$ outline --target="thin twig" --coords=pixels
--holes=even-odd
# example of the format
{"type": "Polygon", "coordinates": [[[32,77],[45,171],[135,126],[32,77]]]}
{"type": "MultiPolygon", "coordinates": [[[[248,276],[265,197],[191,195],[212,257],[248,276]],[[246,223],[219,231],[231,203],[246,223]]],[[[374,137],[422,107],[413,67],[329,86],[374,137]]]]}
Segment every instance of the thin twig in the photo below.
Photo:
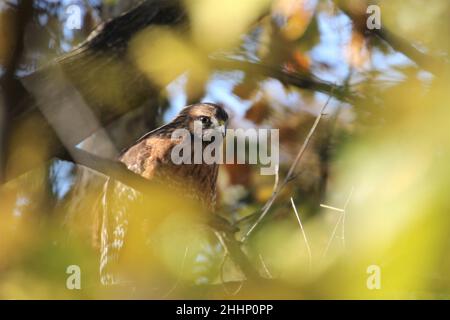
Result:
{"type": "MultiPolygon", "coordinates": [[[[389,30],[384,26],[370,30],[366,28],[364,32],[374,35],[388,44],[394,50],[403,54],[416,64],[421,68],[435,74],[439,74],[448,70],[449,66],[448,61],[431,54],[428,54],[418,49],[413,43],[389,30]]],[[[353,21],[358,21],[360,12],[355,12],[345,5],[347,3],[340,1],[334,1],[335,5],[346,15],[353,21]]]]}
{"type": "Polygon", "coordinates": [[[181,280],[184,270],[185,263],[188,253],[189,249],[188,245],[185,249],[184,255],[181,266],[179,275],[178,276],[177,280],[170,290],[163,296],[163,299],[167,298],[169,295],[173,293],[173,292],[178,286],[181,280]]]}
{"type": "Polygon", "coordinates": [[[244,281],[241,281],[241,282],[238,288],[232,292],[228,290],[225,283],[226,283],[224,278],[223,275],[223,269],[226,261],[229,256],[230,256],[228,248],[222,236],[218,231],[214,231],[214,233],[224,249],[224,255],[220,265],[220,278],[222,286],[227,295],[233,296],[237,295],[243,287],[244,281]]]}
{"type": "MultiPolygon", "coordinates": [[[[245,221],[252,219],[258,212],[258,210],[257,210],[248,215],[241,218],[237,220],[233,223],[233,226],[239,225],[245,221]]],[[[275,177],[274,184],[272,192],[275,192],[276,188],[277,189],[279,182],[279,164],[276,164],[275,167],[275,177]]]]}
{"type": "Polygon", "coordinates": [[[341,238],[343,247],[345,248],[345,226],[346,210],[349,203],[353,194],[354,188],[355,187],[352,187],[348,197],[347,198],[344,205],[343,209],[338,208],[322,204],[320,205],[321,207],[329,209],[340,212],[341,214],[333,230],[331,237],[330,237],[325,250],[322,256],[321,260],[323,260],[327,254],[332,242],[335,238],[338,227],[342,220],[342,225],[341,238]]]}
{"type": "Polygon", "coordinates": [[[342,209],[331,206],[323,204],[320,204],[320,207],[328,209],[339,212],[343,213],[344,211],[344,209],[342,209]]]}
{"type": "Polygon", "coordinates": [[[321,260],[322,262],[327,254],[332,242],[334,239],[339,225],[343,217],[343,215],[341,214],[334,228],[330,238],[324,251],[321,258],[321,260]]]}
{"type": "Polygon", "coordinates": [[[275,167],[275,179],[274,183],[273,190],[272,192],[276,192],[274,191],[278,188],[279,180],[279,164],[276,164],[275,167]]]}
{"type": "Polygon", "coordinates": [[[344,203],[342,222],[342,244],[344,249],[346,248],[345,237],[345,227],[346,213],[347,207],[353,194],[354,188],[355,187],[352,187],[348,197],[347,198],[345,204],[344,203]]]}
{"type": "Polygon", "coordinates": [[[354,92],[348,90],[340,85],[325,81],[311,74],[304,74],[297,72],[290,72],[283,69],[261,63],[227,58],[228,57],[210,56],[210,60],[215,69],[224,70],[237,70],[244,71],[248,74],[256,74],[267,77],[274,78],[287,85],[322,93],[333,96],[335,98],[341,101],[350,103],[354,102],[356,96],[354,92]]]}
{"type": "Polygon", "coordinates": [[[263,206],[261,215],[259,216],[257,220],[247,232],[244,236],[241,241],[244,242],[247,240],[250,235],[261,222],[265,217],[273,204],[279,193],[290,180],[310,141],[320,121],[324,114],[324,112],[330,101],[333,96],[330,95],[320,111],[304,142],[295,159],[282,183],[274,190],[271,196],[264,206],[263,206]]]}
{"type": "Polygon", "coordinates": [[[273,278],[273,276],[267,266],[261,254],[259,254],[259,258],[261,262],[261,264],[264,270],[269,278],[273,278]]]}
{"type": "Polygon", "coordinates": [[[223,290],[228,294],[228,295],[233,296],[237,295],[241,290],[244,284],[244,281],[241,281],[237,289],[233,291],[228,290],[226,283],[223,276],[223,268],[228,257],[229,257],[229,253],[225,253],[223,259],[221,263],[220,270],[220,277],[223,290]]]}
{"type": "Polygon", "coordinates": [[[305,231],[301,222],[301,220],[295,205],[293,198],[291,196],[291,203],[298,222],[307,248],[308,256],[308,267],[310,272],[312,269],[312,254],[311,250],[305,231]]]}

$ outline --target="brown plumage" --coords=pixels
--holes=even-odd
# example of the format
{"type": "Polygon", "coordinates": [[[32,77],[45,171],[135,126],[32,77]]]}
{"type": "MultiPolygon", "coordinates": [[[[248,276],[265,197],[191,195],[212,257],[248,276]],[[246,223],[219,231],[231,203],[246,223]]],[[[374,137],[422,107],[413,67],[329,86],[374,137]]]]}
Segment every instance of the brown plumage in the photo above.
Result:
{"type": "MultiPolygon", "coordinates": [[[[119,159],[130,170],[149,180],[155,180],[176,193],[181,193],[186,196],[200,202],[202,206],[210,211],[214,211],[216,196],[216,186],[218,171],[218,163],[208,164],[204,163],[196,164],[174,164],[171,158],[172,149],[178,144],[182,142],[182,139],[172,139],[172,133],[178,129],[186,129],[191,136],[195,136],[194,125],[201,125],[203,134],[214,131],[224,134],[225,125],[228,119],[228,115],[221,106],[209,103],[199,103],[184,108],[174,120],[167,124],[148,133],[141,138],[132,146],[122,152],[119,159]]],[[[101,252],[100,265],[101,283],[106,284],[111,284],[119,282],[114,269],[120,258],[120,252],[125,243],[130,219],[133,212],[129,212],[130,202],[139,202],[141,196],[138,192],[116,181],[108,181],[105,188],[102,201],[102,211],[100,219],[100,248],[101,252]]],[[[203,142],[201,146],[205,147],[209,143],[203,142]]]]}

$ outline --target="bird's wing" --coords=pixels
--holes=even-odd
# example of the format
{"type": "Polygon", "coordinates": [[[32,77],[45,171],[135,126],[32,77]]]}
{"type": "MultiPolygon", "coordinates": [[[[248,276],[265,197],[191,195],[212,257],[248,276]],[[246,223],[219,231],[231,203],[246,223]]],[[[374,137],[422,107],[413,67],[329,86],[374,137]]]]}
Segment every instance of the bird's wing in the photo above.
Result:
{"type": "MultiPolygon", "coordinates": [[[[100,220],[100,272],[101,282],[106,285],[121,283],[123,279],[119,279],[117,269],[120,262],[120,256],[126,241],[130,219],[134,209],[131,209],[143,201],[143,195],[134,189],[120,182],[110,178],[105,184],[101,201],[100,220]]],[[[169,160],[171,147],[173,146],[173,142],[169,139],[149,136],[151,137],[140,141],[131,147],[118,159],[125,164],[129,170],[148,179],[152,179],[156,171],[169,160]]]]}
{"type": "Polygon", "coordinates": [[[173,141],[169,138],[155,136],[151,136],[140,141],[131,147],[124,153],[120,156],[119,160],[126,165],[128,169],[141,176],[148,179],[152,179],[154,176],[158,168],[162,165],[168,164],[171,160],[170,156],[172,148],[177,142],[173,141]]]}
{"type": "Polygon", "coordinates": [[[133,147],[137,145],[143,141],[150,138],[158,136],[161,133],[165,133],[171,129],[172,125],[173,124],[169,123],[164,125],[163,125],[154,129],[151,131],[146,133],[137,140],[132,146],[124,148],[120,153],[120,157],[122,157],[133,147]]]}

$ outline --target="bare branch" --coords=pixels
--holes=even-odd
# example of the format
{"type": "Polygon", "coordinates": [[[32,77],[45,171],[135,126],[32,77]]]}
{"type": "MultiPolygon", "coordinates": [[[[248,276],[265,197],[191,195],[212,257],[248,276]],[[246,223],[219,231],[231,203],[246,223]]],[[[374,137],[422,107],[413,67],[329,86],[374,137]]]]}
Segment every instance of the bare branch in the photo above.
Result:
{"type": "Polygon", "coordinates": [[[274,78],[285,84],[308,90],[320,92],[332,96],[341,101],[351,103],[358,98],[345,86],[340,86],[320,79],[310,73],[289,72],[280,68],[253,62],[240,60],[210,57],[215,68],[227,70],[244,70],[242,71],[253,73],[259,76],[274,78]]]}
{"type": "MultiPolygon", "coordinates": [[[[368,30],[366,27],[364,31],[377,37],[385,42],[394,50],[402,53],[414,62],[421,68],[435,74],[444,72],[449,69],[449,64],[444,60],[429,54],[423,52],[407,40],[392,32],[383,26],[379,29],[368,30]]],[[[335,1],[335,3],[339,9],[343,12],[353,21],[357,23],[360,18],[360,12],[354,12],[345,6],[335,1]]]]}
{"type": "Polygon", "coordinates": [[[184,272],[185,264],[187,257],[189,249],[189,246],[186,246],[184,254],[183,259],[181,264],[180,271],[179,275],[175,283],[171,289],[164,295],[163,294],[163,299],[165,299],[173,293],[178,286],[180,282],[184,272]]]}
{"type": "Polygon", "coordinates": [[[264,270],[268,276],[269,278],[273,278],[273,276],[269,269],[268,268],[261,254],[258,255],[261,262],[262,266],[264,270]]]}
{"type": "Polygon", "coordinates": [[[346,210],[349,203],[353,194],[354,188],[355,187],[352,187],[349,195],[344,205],[343,211],[342,228],[342,233],[341,235],[342,239],[342,243],[345,250],[346,245],[345,240],[345,227],[346,215],[347,211],[346,210]]]}
{"type": "Polygon", "coordinates": [[[338,219],[338,220],[335,225],[326,247],[322,255],[321,260],[322,262],[326,256],[333,241],[337,232],[338,227],[340,224],[343,218],[343,214],[341,214],[338,219]]]}
{"type": "Polygon", "coordinates": [[[322,256],[321,260],[323,260],[328,252],[329,249],[333,240],[334,240],[337,230],[338,226],[342,223],[341,237],[343,246],[345,249],[345,227],[346,211],[347,207],[350,202],[352,195],[353,195],[354,187],[352,187],[350,192],[346,200],[343,208],[342,209],[331,206],[320,204],[321,207],[329,209],[335,211],[340,212],[341,214],[333,230],[331,237],[330,237],[325,250],[322,256]]]}
{"type": "Polygon", "coordinates": [[[214,230],[215,235],[217,236],[222,245],[233,260],[239,266],[241,270],[244,274],[249,280],[260,280],[261,278],[258,271],[252,265],[247,256],[242,250],[241,246],[241,242],[237,241],[234,237],[234,235],[226,232],[219,232],[216,230],[214,230]]]}
{"type": "Polygon", "coordinates": [[[282,183],[278,186],[269,199],[263,207],[260,215],[257,220],[247,232],[244,236],[241,241],[243,242],[247,241],[247,240],[250,235],[266,216],[277,197],[286,184],[290,182],[295,170],[303,155],[321,119],[324,115],[324,112],[329,103],[331,99],[331,95],[330,95],[320,111],[304,142],[297,155],[286,176],[282,183]]]}
{"type": "Polygon", "coordinates": [[[220,265],[220,278],[222,286],[225,292],[229,295],[234,296],[238,294],[242,288],[245,281],[241,281],[237,289],[233,292],[229,291],[227,287],[226,286],[226,282],[223,276],[223,270],[225,263],[227,259],[230,255],[227,244],[226,244],[222,235],[218,231],[214,231],[214,233],[218,239],[225,251],[224,254],[223,258],[220,265]]]}
{"type": "Polygon", "coordinates": [[[320,204],[320,207],[328,209],[339,212],[343,213],[344,211],[344,209],[342,209],[331,206],[323,204],[320,204]]]}
{"type": "Polygon", "coordinates": [[[311,250],[305,231],[301,222],[301,220],[296,208],[293,198],[291,196],[291,203],[298,222],[304,239],[308,254],[308,263],[309,271],[313,270],[312,269],[312,254],[311,250]]]}

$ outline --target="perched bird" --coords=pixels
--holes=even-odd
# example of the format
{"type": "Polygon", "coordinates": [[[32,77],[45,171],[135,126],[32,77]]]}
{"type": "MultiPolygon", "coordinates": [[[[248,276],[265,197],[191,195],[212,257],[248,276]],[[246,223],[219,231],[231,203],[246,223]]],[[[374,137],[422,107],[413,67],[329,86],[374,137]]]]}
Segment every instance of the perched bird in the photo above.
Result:
{"type": "MultiPolygon", "coordinates": [[[[216,186],[218,171],[218,163],[174,163],[171,155],[173,148],[183,142],[182,139],[173,139],[173,132],[178,129],[184,129],[193,139],[198,133],[194,128],[201,128],[201,145],[202,149],[212,142],[211,136],[225,136],[225,129],[228,119],[228,115],[222,106],[210,103],[198,103],[184,108],[175,119],[169,123],[146,134],[133,145],[122,152],[118,159],[131,171],[149,180],[156,180],[166,187],[197,201],[207,210],[214,211],[216,199],[216,186]],[[207,135],[210,139],[204,139],[207,135]]],[[[141,194],[135,190],[115,180],[108,180],[103,193],[98,226],[98,231],[100,243],[100,277],[103,284],[115,284],[121,281],[118,277],[116,268],[120,258],[121,251],[125,244],[130,225],[132,212],[130,204],[140,202],[141,194]]],[[[195,147],[190,150],[194,152],[195,147]]]]}

